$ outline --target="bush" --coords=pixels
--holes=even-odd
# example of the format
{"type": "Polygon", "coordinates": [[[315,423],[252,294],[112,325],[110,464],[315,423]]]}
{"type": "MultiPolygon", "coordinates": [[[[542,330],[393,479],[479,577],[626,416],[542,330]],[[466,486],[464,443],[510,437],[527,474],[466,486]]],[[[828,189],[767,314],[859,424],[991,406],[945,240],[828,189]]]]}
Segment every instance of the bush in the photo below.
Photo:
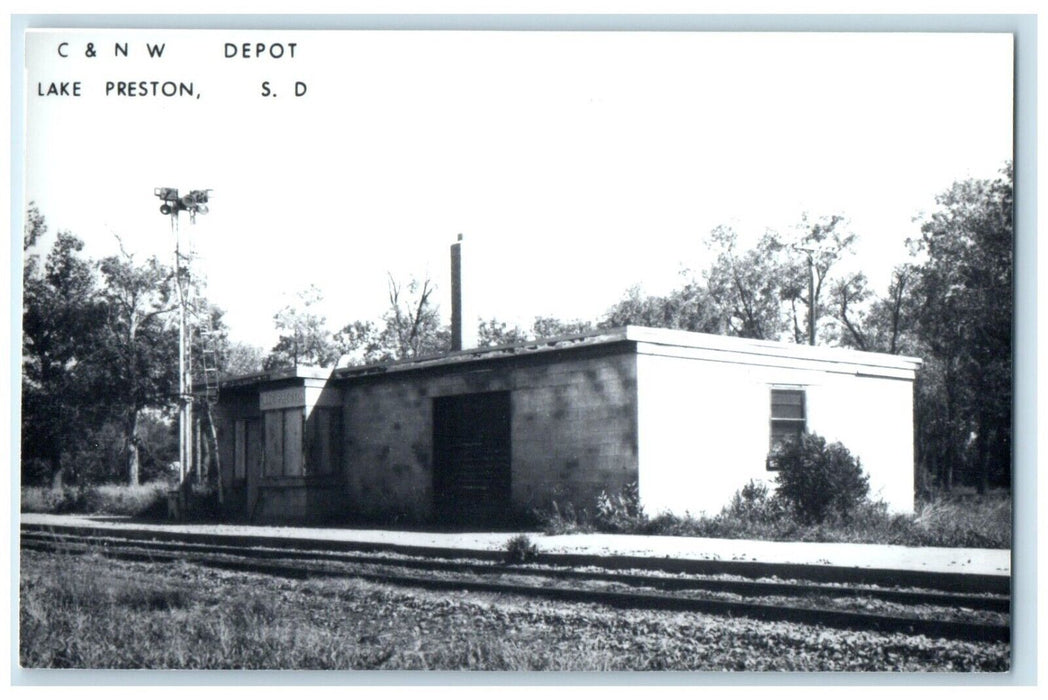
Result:
{"type": "Polygon", "coordinates": [[[866,499],[869,492],[869,479],[862,471],[861,462],[840,443],[827,444],[824,438],[812,433],[803,433],[799,440],[788,442],[778,448],[771,458],[778,471],[778,496],[790,503],[800,519],[807,523],[823,523],[831,514],[846,520],[866,499]]]}
{"type": "Polygon", "coordinates": [[[505,545],[505,562],[509,564],[516,564],[525,563],[534,559],[538,556],[538,548],[530,539],[527,535],[521,534],[513,537],[508,540],[505,545]]]}
{"type": "Polygon", "coordinates": [[[773,492],[766,483],[750,480],[741,490],[736,492],[730,502],[717,517],[723,519],[728,519],[744,521],[777,521],[788,515],[789,505],[777,492],[773,492]]]}
{"type": "Polygon", "coordinates": [[[842,503],[839,498],[832,498],[821,520],[802,517],[803,502],[799,505],[765,483],[751,480],[736,493],[728,504],[715,516],[663,513],[648,517],[632,500],[632,487],[614,496],[602,494],[594,510],[576,509],[570,502],[554,503],[548,511],[535,511],[547,534],[574,534],[598,531],[637,534],[807,542],[839,542],[893,544],[916,546],[1007,548],[1011,545],[1012,517],[1010,492],[977,496],[941,495],[934,500],[919,503],[916,516],[892,513],[884,502],[870,500],[865,496],[868,489],[857,460],[850,467],[843,447],[831,445],[820,451],[846,464],[855,482],[851,491],[854,501],[842,503]]]}

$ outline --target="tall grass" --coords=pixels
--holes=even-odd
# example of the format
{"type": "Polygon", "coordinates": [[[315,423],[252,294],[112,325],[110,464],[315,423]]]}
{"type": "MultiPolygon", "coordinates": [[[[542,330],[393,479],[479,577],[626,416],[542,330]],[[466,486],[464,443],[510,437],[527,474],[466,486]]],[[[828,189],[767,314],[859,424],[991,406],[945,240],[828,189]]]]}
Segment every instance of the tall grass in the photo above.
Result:
{"type": "Polygon", "coordinates": [[[816,524],[799,517],[792,507],[763,484],[752,482],[735,494],[731,502],[718,514],[711,516],[676,515],[668,513],[649,516],[639,506],[632,490],[615,496],[601,495],[592,508],[578,508],[571,504],[553,504],[548,510],[536,512],[547,534],[601,532],[783,541],[840,542],[950,547],[1010,548],[1012,537],[1012,510],[1010,493],[1002,492],[981,495],[942,495],[919,502],[913,515],[891,513],[883,502],[864,501],[847,516],[833,515],[816,524]]]}
{"type": "Polygon", "coordinates": [[[21,491],[21,512],[67,514],[65,513],[135,516],[139,517],[162,516],[166,513],[166,494],[171,487],[164,480],[135,486],[123,485],[67,486],[58,488],[42,487],[23,487],[21,491]]]}

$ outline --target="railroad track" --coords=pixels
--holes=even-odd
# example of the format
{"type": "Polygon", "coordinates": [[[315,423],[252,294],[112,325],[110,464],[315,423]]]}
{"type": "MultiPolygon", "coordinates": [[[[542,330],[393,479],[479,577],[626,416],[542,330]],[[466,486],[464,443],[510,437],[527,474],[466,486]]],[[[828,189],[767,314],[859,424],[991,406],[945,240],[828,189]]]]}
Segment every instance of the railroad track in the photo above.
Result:
{"type": "Polygon", "coordinates": [[[77,531],[48,532],[45,528],[22,528],[21,548],[74,554],[92,552],[119,559],[154,562],[185,561],[204,566],[287,577],[352,577],[388,584],[429,589],[484,592],[632,608],[672,610],[908,634],[969,641],[1008,642],[1010,598],[998,592],[973,593],[925,588],[902,588],[805,581],[768,581],[737,576],[622,572],[609,569],[538,564],[508,565],[470,558],[440,559],[402,554],[336,551],[322,548],[327,543],[313,542],[310,546],[252,546],[180,539],[168,532],[160,541],[133,533],[77,531]]]}

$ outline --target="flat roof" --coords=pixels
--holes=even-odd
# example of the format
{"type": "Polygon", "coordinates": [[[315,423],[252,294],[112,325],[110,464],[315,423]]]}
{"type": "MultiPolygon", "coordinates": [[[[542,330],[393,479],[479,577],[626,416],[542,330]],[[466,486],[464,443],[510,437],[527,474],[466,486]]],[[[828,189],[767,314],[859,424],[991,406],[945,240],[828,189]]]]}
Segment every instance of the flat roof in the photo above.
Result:
{"type": "Polygon", "coordinates": [[[464,364],[495,359],[539,355],[618,343],[635,343],[658,348],[669,352],[706,351],[724,354],[725,361],[731,361],[731,355],[742,356],[753,359],[775,358],[851,365],[872,371],[887,370],[893,374],[914,372],[923,364],[920,358],[831,347],[802,345],[778,341],[758,340],[686,331],[632,326],[623,326],[498,346],[461,350],[416,358],[334,369],[302,366],[221,378],[219,386],[231,388],[259,383],[293,379],[345,379],[464,364]]]}
{"type": "MultiPolygon", "coordinates": [[[[294,368],[281,368],[240,375],[228,375],[220,377],[219,383],[221,387],[228,387],[245,386],[257,383],[282,380],[305,379],[328,379],[333,373],[335,369],[302,365],[294,368]]],[[[203,383],[198,380],[194,382],[194,392],[203,389],[203,383]]]]}
{"type": "Polygon", "coordinates": [[[916,371],[924,363],[920,358],[836,347],[803,345],[778,341],[760,340],[676,330],[651,328],[636,326],[628,326],[623,329],[627,339],[638,342],[671,347],[728,352],[742,355],[759,356],[848,364],[862,367],[909,371],[916,371]]]}

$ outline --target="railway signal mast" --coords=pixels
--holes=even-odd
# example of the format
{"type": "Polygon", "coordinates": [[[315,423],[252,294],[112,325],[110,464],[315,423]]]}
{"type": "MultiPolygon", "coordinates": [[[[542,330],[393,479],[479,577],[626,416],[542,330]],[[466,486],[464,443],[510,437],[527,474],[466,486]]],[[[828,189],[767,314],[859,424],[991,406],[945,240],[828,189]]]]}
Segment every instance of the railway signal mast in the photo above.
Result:
{"type": "MultiPolygon", "coordinates": [[[[208,203],[211,190],[193,190],[181,197],[177,188],[160,187],[154,189],[155,196],[162,200],[159,212],[170,217],[171,227],[175,240],[175,277],[179,306],[179,456],[180,486],[186,486],[193,461],[193,392],[191,347],[192,331],[189,318],[191,303],[190,272],[189,267],[190,255],[183,253],[179,225],[179,214],[184,211],[189,212],[190,223],[195,223],[196,215],[209,213],[208,203]]],[[[205,374],[210,388],[209,371],[205,363],[205,374]]],[[[205,311],[205,316],[210,320],[210,315],[205,311]]],[[[210,332],[210,322],[207,327],[210,332]]]]}

